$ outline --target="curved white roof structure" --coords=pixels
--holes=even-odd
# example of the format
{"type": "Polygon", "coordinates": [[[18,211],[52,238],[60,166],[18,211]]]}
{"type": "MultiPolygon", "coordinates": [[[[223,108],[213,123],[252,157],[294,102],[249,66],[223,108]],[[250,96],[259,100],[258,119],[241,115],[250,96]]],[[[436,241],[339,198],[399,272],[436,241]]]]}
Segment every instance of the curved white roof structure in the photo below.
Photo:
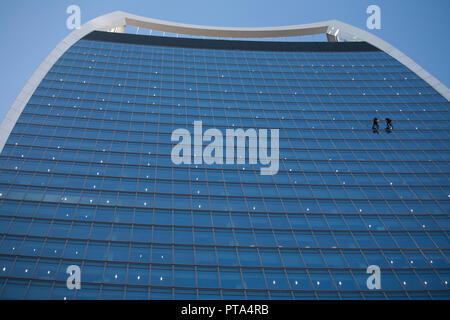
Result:
{"type": "Polygon", "coordinates": [[[33,93],[47,73],[58,59],[75,43],[86,35],[93,31],[101,31],[124,32],[126,26],[133,26],[146,29],[185,35],[225,38],[273,38],[295,36],[301,36],[317,34],[326,34],[328,41],[335,42],[340,38],[349,41],[365,41],[390,55],[415,73],[449,101],[450,93],[449,89],[411,59],[388,43],[370,33],[337,20],[331,20],[308,24],[273,27],[244,28],[236,27],[220,27],[193,25],[171,22],[144,17],[120,11],[116,11],[91,20],[72,32],[58,44],[37,68],[18,95],[7,113],[0,126],[0,153],[3,148],[12,129],[33,93]]]}

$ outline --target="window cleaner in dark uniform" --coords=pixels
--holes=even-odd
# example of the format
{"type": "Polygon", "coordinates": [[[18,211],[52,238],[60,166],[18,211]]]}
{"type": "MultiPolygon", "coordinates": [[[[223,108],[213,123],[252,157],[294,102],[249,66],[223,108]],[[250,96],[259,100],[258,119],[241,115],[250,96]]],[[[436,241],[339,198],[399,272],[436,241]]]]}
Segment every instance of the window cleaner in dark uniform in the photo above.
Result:
{"type": "Polygon", "coordinates": [[[372,127],[373,133],[379,133],[379,124],[377,124],[381,121],[376,118],[373,119],[373,120],[373,124],[372,127]]]}
{"type": "Polygon", "coordinates": [[[388,133],[392,132],[393,128],[392,121],[390,118],[385,118],[386,124],[386,130],[388,133]]]}

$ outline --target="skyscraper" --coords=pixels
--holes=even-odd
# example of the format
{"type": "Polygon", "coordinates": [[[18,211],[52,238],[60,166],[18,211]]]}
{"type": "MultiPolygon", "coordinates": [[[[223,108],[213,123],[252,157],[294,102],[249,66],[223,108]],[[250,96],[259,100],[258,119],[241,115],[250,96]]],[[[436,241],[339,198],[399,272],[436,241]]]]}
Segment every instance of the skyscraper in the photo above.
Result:
{"type": "Polygon", "coordinates": [[[450,299],[449,288],[448,122],[449,90],[398,50],[368,33],[338,21],[274,28],[215,28],[172,23],[116,12],[89,21],[62,41],[41,64],[14,102],[0,129],[0,299],[450,299]],[[254,39],[310,35],[325,34],[329,42],[260,41],[254,39]],[[124,34],[126,25],[195,37],[124,34]],[[80,267],[81,288],[69,289],[67,267],[80,267]],[[175,146],[183,147],[184,161],[174,162],[175,146]],[[206,150],[221,137],[226,150],[215,148],[206,150]],[[228,134],[244,132],[243,145],[228,134]],[[264,141],[270,147],[265,157],[261,155],[264,141]],[[385,128],[385,118],[392,119],[393,129],[385,128]],[[374,117],[381,120],[377,128],[371,128],[374,117]],[[229,158],[230,141],[237,144],[229,158]],[[278,154],[269,165],[267,156],[278,154]]]}

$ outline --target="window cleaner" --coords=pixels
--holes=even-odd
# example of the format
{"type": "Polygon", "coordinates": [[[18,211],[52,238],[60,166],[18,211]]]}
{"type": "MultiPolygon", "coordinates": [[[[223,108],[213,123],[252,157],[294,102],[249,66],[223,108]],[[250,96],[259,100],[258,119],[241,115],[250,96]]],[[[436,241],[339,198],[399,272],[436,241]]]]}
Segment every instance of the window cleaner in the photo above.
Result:
{"type": "Polygon", "coordinates": [[[390,118],[385,118],[386,124],[386,130],[388,133],[392,132],[393,128],[392,121],[390,118]]]}
{"type": "Polygon", "coordinates": [[[373,124],[372,127],[373,133],[379,133],[379,124],[377,124],[381,121],[376,118],[373,119],[373,120],[373,124]]]}

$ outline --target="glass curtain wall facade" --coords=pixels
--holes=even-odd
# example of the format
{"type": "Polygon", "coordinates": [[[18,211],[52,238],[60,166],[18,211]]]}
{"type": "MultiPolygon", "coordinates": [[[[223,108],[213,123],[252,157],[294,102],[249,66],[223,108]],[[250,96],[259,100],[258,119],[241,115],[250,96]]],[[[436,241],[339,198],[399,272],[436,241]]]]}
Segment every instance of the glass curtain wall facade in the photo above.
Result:
{"type": "Polygon", "coordinates": [[[57,61],[39,85],[20,116],[0,156],[0,299],[418,299],[449,299],[449,164],[449,102],[404,65],[367,43],[289,43],[188,39],[95,32],[78,41],[57,61]],[[280,168],[276,175],[260,175],[260,164],[176,165],[171,161],[171,132],[179,127],[193,131],[193,122],[201,119],[204,130],[214,127],[224,132],[229,128],[280,128],[280,168]],[[68,265],[81,267],[81,290],[69,290],[66,286],[68,265]],[[378,265],[381,269],[381,289],[367,289],[367,266],[378,265]],[[392,118],[395,130],[386,133],[382,122],[378,134],[372,132],[372,119],[392,118]]]}

